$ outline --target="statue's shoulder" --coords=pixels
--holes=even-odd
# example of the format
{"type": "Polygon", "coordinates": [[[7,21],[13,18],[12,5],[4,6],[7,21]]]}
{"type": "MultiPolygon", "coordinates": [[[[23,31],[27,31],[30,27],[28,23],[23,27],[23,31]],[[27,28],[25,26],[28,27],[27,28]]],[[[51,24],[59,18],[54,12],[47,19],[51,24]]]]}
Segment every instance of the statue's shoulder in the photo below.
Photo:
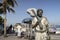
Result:
{"type": "Polygon", "coordinates": [[[46,19],[48,19],[44,16],[41,18],[46,19]]]}
{"type": "Polygon", "coordinates": [[[48,21],[46,17],[44,15],[42,18],[43,21],[48,21]]]}

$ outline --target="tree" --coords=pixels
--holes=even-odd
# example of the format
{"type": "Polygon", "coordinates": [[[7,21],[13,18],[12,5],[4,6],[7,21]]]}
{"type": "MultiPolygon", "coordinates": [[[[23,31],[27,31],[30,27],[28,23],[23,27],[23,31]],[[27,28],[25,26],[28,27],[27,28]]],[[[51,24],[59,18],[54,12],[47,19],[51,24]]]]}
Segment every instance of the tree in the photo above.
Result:
{"type": "Polygon", "coordinates": [[[6,16],[7,10],[8,12],[12,11],[14,14],[15,10],[14,12],[13,7],[15,7],[15,2],[17,4],[16,0],[2,0],[2,3],[0,3],[0,14],[3,14],[4,18],[4,36],[6,36],[6,16]]]}

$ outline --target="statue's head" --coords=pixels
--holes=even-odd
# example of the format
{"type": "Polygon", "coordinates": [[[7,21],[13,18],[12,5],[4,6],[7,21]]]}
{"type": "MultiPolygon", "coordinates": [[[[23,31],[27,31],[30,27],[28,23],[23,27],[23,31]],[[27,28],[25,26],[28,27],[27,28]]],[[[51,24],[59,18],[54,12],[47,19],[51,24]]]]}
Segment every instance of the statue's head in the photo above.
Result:
{"type": "Polygon", "coordinates": [[[37,14],[37,10],[34,8],[29,8],[28,10],[27,8],[27,13],[32,17],[36,16],[34,14],[34,13],[37,14]],[[34,12],[33,13],[33,11],[34,11],[34,12]]]}
{"type": "Polygon", "coordinates": [[[43,11],[42,9],[38,9],[37,11],[37,15],[40,17],[42,17],[43,11]]]}

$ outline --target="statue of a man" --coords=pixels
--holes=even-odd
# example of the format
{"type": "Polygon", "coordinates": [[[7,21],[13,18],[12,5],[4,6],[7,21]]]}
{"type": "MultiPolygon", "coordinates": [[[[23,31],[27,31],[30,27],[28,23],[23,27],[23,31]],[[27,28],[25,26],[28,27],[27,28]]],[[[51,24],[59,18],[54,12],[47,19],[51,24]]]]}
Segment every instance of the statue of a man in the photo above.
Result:
{"type": "Polygon", "coordinates": [[[35,40],[47,40],[48,34],[47,35],[48,30],[47,32],[48,28],[48,21],[46,17],[42,16],[43,12],[43,10],[42,9],[38,9],[37,12],[37,16],[36,17],[35,24],[32,20],[33,26],[33,28],[36,28],[36,34],[35,32],[36,37],[35,35],[35,40]]]}
{"type": "Polygon", "coordinates": [[[36,29],[35,32],[35,40],[47,40],[48,34],[47,35],[48,30],[47,32],[48,28],[48,21],[46,17],[42,16],[43,12],[43,10],[41,9],[35,10],[37,9],[32,8],[32,10],[31,8],[29,12],[28,10],[28,14],[30,14],[30,15],[33,19],[31,24],[33,29],[34,27],[36,29]],[[33,15],[32,16],[32,14],[33,14],[33,15]]]}

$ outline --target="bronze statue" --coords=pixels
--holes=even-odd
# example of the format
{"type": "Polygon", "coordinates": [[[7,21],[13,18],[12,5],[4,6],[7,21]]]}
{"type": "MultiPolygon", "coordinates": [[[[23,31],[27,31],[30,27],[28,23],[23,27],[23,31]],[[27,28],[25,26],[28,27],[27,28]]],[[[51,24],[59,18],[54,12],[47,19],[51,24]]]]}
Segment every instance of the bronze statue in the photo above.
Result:
{"type": "Polygon", "coordinates": [[[43,12],[43,10],[41,9],[36,10],[35,8],[31,8],[27,10],[27,12],[32,18],[32,24],[31,22],[32,28],[33,28],[37,29],[35,31],[35,40],[47,40],[48,38],[48,32],[49,34],[48,27],[48,21],[46,17],[42,16],[43,12]]]}

